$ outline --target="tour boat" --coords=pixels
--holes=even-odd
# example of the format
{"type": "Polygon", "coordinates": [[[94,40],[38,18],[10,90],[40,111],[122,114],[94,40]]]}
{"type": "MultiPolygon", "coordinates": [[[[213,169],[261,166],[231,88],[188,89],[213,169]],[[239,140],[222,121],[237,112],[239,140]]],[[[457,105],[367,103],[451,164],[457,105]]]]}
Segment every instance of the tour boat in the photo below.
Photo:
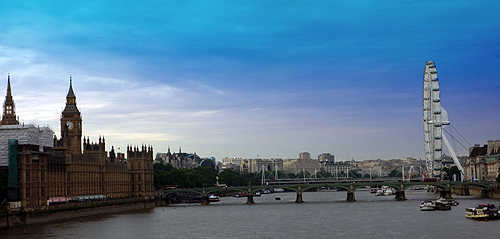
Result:
{"type": "Polygon", "coordinates": [[[432,211],[436,209],[435,207],[436,207],[435,201],[427,200],[426,201],[422,201],[420,205],[420,210],[423,211],[432,211]]]}
{"type": "Polygon", "coordinates": [[[480,204],[475,208],[466,208],[466,218],[477,220],[483,220],[498,219],[500,218],[499,213],[499,208],[497,207],[493,204],[480,204]]]}
{"type": "Polygon", "coordinates": [[[210,195],[209,198],[209,202],[219,202],[220,200],[219,196],[214,195],[210,195]]]}

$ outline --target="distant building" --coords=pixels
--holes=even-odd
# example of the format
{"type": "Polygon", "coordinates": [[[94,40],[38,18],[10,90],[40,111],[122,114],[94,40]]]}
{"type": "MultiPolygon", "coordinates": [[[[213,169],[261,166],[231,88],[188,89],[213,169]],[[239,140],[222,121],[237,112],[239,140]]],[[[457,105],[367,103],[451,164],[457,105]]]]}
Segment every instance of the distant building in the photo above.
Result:
{"type": "Polygon", "coordinates": [[[304,160],[311,160],[311,157],[309,152],[302,152],[300,153],[299,154],[299,159],[304,160]]]}
{"type": "Polygon", "coordinates": [[[488,141],[488,144],[481,147],[477,144],[469,149],[469,155],[466,162],[463,166],[464,170],[464,180],[469,181],[493,181],[497,179],[500,162],[500,140],[488,141]]]}
{"type": "Polygon", "coordinates": [[[275,158],[271,159],[250,159],[248,162],[249,168],[249,172],[252,173],[257,173],[262,171],[263,170],[268,171],[272,171],[276,169],[276,168],[279,170],[283,170],[283,160],[280,158],[273,159],[275,158]]]}
{"type": "Polygon", "coordinates": [[[306,152],[301,152],[298,159],[292,160],[288,160],[283,162],[283,170],[288,173],[292,173],[297,174],[303,171],[306,171],[310,174],[314,174],[316,172],[320,172],[322,167],[318,159],[315,160],[310,158],[310,153],[306,152]]]}
{"type": "Polygon", "coordinates": [[[335,162],[335,157],[329,153],[320,153],[322,154],[318,155],[318,160],[323,163],[325,162],[329,162],[331,163],[335,162]]]}
{"type": "Polygon", "coordinates": [[[200,158],[196,153],[190,154],[192,153],[183,153],[179,147],[179,153],[171,153],[169,146],[167,153],[157,153],[155,160],[160,163],[165,164],[171,164],[175,168],[188,168],[203,167],[216,168],[215,158],[211,157],[207,158],[200,158]]]}
{"type": "Polygon", "coordinates": [[[326,162],[324,166],[325,171],[330,173],[333,177],[336,177],[340,175],[341,174],[343,175],[352,177],[352,175],[348,175],[353,168],[353,167],[350,162],[326,162]]]}

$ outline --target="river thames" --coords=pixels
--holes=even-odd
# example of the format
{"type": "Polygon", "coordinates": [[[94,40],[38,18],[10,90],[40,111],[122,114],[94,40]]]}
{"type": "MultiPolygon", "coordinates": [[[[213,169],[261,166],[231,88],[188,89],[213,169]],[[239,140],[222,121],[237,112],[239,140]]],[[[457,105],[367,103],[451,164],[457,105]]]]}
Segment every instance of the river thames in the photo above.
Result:
{"type": "Polygon", "coordinates": [[[143,212],[132,212],[83,218],[83,223],[80,218],[75,219],[0,231],[0,238],[145,238],[301,238],[476,238],[499,238],[500,220],[476,221],[465,218],[465,208],[475,206],[481,203],[500,203],[494,200],[468,196],[452,195],[461,203],[448,211],[419,211],[420,200],[437,198],[437,194],[429,194],[425,191],[406,191],[407,201],[395,201],[393,196],[375,196],[365,189],[355,191],[356,202],[346,202],[346,192],[329,190],[314,192],[304,192],[303,197],[305,204],[295,204],[296,193],[281,193],[264,195],[254,198],[255,204],[246,206],[246,198],[222,197],[220,202],[205,206],[197,204],[176,205],[165,207],[159,207],[143,212]],[[281,201],[273,200],[277,195],[281,197],[281,201]]]}

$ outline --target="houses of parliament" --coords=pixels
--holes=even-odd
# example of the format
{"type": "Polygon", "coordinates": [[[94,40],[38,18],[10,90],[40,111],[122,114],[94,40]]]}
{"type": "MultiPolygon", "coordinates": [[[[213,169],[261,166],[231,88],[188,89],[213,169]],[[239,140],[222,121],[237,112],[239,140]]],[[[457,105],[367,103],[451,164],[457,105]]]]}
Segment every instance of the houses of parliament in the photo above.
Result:
{"type": "Polygon", "coordinates": [[[0,168],[8,172],[8,200],[20,202],[22,208],[35,208],[46,205],[55,200],[67,200],[73,198],[89,198],[93,197],[108,198],[143,197],[147,199],[154,197],[153,178],[153,148],[149,146],[127,146],[126,156],[122,153],[115,154],[113,147],[108,153],[105,149],[106,145],[105,138],[99,136],[98,142],[91,142],[89,138],[82,137],[82,116],[77,106],[76,97],[73,90],[71,76],[65,107],[61,114],[60,121],[61,137],[57,138],[51,128],[37,126],[33,124],[20,124],[16,115],[14,101],[12,95],[9,74],[7,84],[7,92],[3,108],[3,113],[0,125],[0,168]]]}

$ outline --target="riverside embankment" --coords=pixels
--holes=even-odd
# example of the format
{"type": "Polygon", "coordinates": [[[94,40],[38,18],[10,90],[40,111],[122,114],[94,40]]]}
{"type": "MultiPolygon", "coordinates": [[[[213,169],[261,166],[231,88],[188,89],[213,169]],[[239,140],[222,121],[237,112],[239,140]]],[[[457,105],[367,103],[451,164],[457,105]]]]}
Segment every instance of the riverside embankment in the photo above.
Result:
{"type": "Polygon", "coordinates": [[[0,228],[5,228],[44,223],[63,220],[73,218],[81,218],[96,215],[100,215],[135,210],[137,211],[150,209],[155,207],[155,202],[154,198],[146,198],[142,197],[140,198],[108,199],[108,200],[84,202],[77,202],[65,204],[53,205],[37,208],[32,208],[24,210],[20,209],[4,210],[3,214],[0,218],[0,228]]]}

